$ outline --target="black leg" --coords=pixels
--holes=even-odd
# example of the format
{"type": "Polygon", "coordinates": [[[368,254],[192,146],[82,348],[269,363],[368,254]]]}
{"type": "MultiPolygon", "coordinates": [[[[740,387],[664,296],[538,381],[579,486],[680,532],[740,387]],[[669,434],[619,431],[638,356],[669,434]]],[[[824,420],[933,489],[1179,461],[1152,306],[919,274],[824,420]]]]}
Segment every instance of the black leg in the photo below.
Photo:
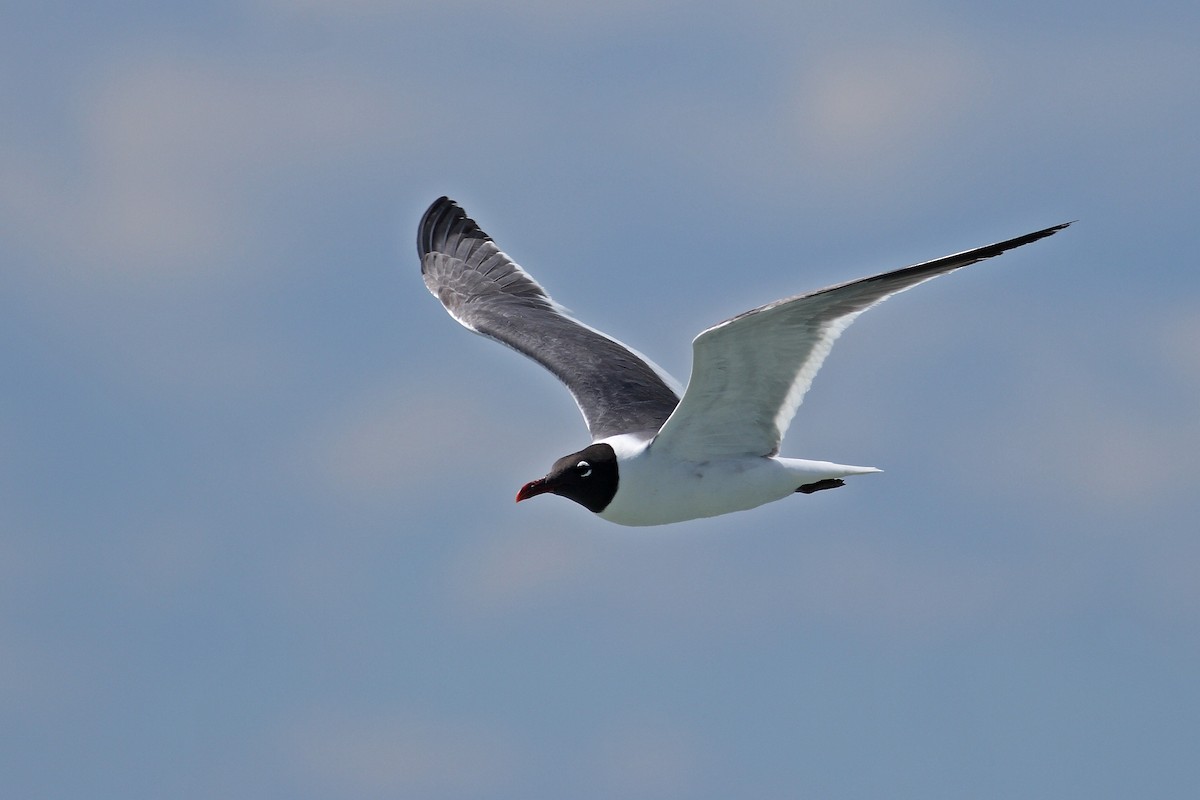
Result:
{"type": "Polygon", "coordinates": [[[840,479],[825,479],[812,483],[803,485],[796,489],[795,492],[809,494],[819,491],[844,486],[844,481],[840,479]]]}

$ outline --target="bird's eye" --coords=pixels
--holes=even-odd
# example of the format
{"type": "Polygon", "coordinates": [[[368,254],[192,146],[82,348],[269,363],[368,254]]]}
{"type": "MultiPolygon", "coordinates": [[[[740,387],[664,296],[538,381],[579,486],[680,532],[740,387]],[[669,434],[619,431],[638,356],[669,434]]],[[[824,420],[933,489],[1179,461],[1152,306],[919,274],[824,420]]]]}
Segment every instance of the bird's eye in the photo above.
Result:
{"type": "Polygon", "coordinates": [[[579,476],[585,478],[591,475],[592,469],[587,461],[581,461],[575,466],[579,472],[579,476]]]}

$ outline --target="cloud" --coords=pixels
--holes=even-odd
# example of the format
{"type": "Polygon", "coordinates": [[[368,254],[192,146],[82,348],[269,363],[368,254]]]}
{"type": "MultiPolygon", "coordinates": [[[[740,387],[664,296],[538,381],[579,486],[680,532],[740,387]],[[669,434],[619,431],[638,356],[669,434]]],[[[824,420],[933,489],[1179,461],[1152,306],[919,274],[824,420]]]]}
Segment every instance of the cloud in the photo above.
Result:
{"type": "Polygon", "coordinates": [[[85,161],[77,206],[70,210],[77,223],[77,236],[70,240],[85,248],[94,266],[117,276],[160,278],[228,268],[235,255],[256,244],[254,226],[263,216],[253,205],[264,200],[264,191],[287,171],[349,163],[379,149],[389,139],[405,140],[405,126],[394,105],[395,89],[386,92],[372,81],[336,68],[264,67],[199,58],[154,56],[135,59],[110,70],[97,81],[82,108],[85,161]]]}
{"type": "Polygon", "coordinates": [[[613,0],[603,3],[595,3],[588,0],[524,0],[497,6],[484,0],[451,0],[444,2],[432,0],[296,0],[254,0],[254,5],[267,14],[283,16],[301,16],[359,24],[368,24],[391,17],[410,16],[425,11],[435,11],[444,18],[456,14],[468,14],[477,19],[492,14],[495,20],[510,23],[517,22],[522,28],[543,33],[593,35],[598,31],[636,22],[663,18],[665,12],[681,4],[676,0],[613,0]]]}
{"type": "Polygon", "coordinates": [[[676,160],[691,178],[704,177],[727,193],[741,189],[754,198],[766,195],[790,206],[806,202],[823,211],[845,208],[857,218],[868,212],[889,218],[948,202],[928,198],[979,195],[984,180],[995,193],[1038,191],[1040,203],[1056,188],[1072,199],[1080,194],[1074,179],[1058,187],[1038,185],[1033,179],[1051,160],[1059,164],[1060,179],[1085,170],[1094,190],[1128,203],[1131,187],[1185,186],[1179,166],[1194,165],[1193,153],[1180,143],[1181,132],[1192,129],[1177,98],[1195,93],[1198,70],[1194,51],[1135,33],[1073,38],[1044,48],[1021,41],[1018,50],[983,29],[918,26],[908,19],[903,36],[854,35],[836,43],[808,42],[742,95],[706,87],[689,91],[651,91],[652,83],[628,97],[613,121],[632,148],[676,160]],[[1136,144],[1151,131],[1175,157],[1167,159],[1136,144]]]}
{"type": "MultiPolygon", "coordinates": [[[[171,51],[150,46],[125,53],[97,66],[69,98],[66,128],[43,140],[9,138],[0,142],[0,161],[8,178],[0,187],[0,203],[10,241],[35,255],[39,267],[24,278],[50,290],[105,288],[117,281],[122,289],[196,287],[245,277],[246,270],[267,270],[288,262],[274,252],[283,230],[294,238],[295,221],[286,212],[299,184],[314,203],[338,181],[393,168],[398,159],[418,163],[418,155],[454,147],[464,133],[458,99],[403,69],[360,66],[352,59],[251,56],[182,48],[171,51]]],[[[509,131],[519,137],[519,103],[486,95],[473,105],[481,115],[496,112],[503,125],[489,141],[503,142],[509,131]]]]}
{"type": "Polygon", "coordinates": [[[567,754],[568,765],[547,762],[522,743],[514,731],[477,719],[466,721],[442,713],[433,719],[404,713],[307,712],[275,734],[274,749],[285,773],[298,785],[323,794],[365,796],[477,797],[496,796],[518,785],[543,784],[548,776],[563,776],[595,788],[605,796],[688,796],[695,793],[704,772],[703,749],[692,731],[664,716],[612,708],[596,731],[589,730],[567,754]],[[536,767],[538,777],[528,774],[536,767]]]}
{"type": "Polygon", "coordinates": [[[595,750],[596,784],[606,797],[662,797],[695,796],[700,786],[704,762],[693,732],[668,720],[643,716],[622,717],[610,724],[600,737],[595,750]]]}
{"type": "Polygon", "coordinates": [[[963,123],[971,105],[971,90],[980,78],[979,56],[952,39],[935,35],[880,46],[877,42],[858,49],[837,50],[802,69],[790,101],[791,115],[788,126],[800,147],[802,161],[819,164],[831,179],[835,174],[838,180],[887,180],[889,174],[932,156],[935,146],[963,123]]]}
{"type": "Polygon", "coordinates": [[[11,288],[26,297],[34,322],[111,375],[120,375],[158,391],[166,387],[192,398],[244,398],[277,383],[299,354],[292,344],[262,330],[280,292],[261,289],[273,270],[291,269],[305,238],[291,212],[297,184],[304,184],[303,203],[321,205],[332,183],[357,170],[375,172],[394,150],[421,150],[445,121],[399,78],[366,75],[342,64],[261,60],[182,50],[137,49],[100,66],[79,82],[67,114],[71,127],[44,141],[6,139],[0,145],[0,163],[9,179],[0,184],[0,223],[14,254],[11,288]]]}
{"type": "MultiPolygon", "coordinates": [[[[497,616],[508,617],[538,606],[555,597],[576,595],[579,590],[589,594],[592,587],[583,586],[604,555],[601,543],[586,536],[571,535],[564,526],[541,524],[524,522],[517,517],[522,512],[518,509],[508,513],[514,514],[491,535],[471,537],[450,566],[445,579],[451,605],[461,614],[470,619],[494,620],[497,616]]],[[[574,509],[562,509],[563,513],[554,515],[554,519],[565,518],[574,509]]]]}
{"type": "Polygon", "coordinates": [[[512,521],[484,537],[465,537],[445,577],[450,604],[464,621],[523,625],[546,609],[581,615],[597,625],[596,609],[603,609],[605,623],[659,637],[666,630],[683,639],[740,636],[749,631],[827,625],[877,640],[935,639],[1001,613],[1025,614],[1030,581],[1022,575],[1023,564],[913,550],[886,540],[890,532],[839,528],[836,536],[822,535],[824,516],[809,517],[816,533],[802,537],[769,533],[776,521],[747,514],[663,529],[627,531],[573,515],[577,508],[538,514],[538,523],[512,521]]]}
{"type": "Polygon", "coordinates": [[[621,115],[631,140],[682,161],[689,173],[705,175],[727,188],[742,185],[753,193],[771,192],[797,202],[797,187],[826,204],[852,197],[859,208],[863,202],[895,202],[895,192],[911,188],[913,178],[937,160],[945,142],[969,126],[983,57],[951,35],[923,30],[884,44],[877,40],[845,42],[835,49],[816,43],[793,56],[781,70],[763,78],[764,85],[740,97],[720,92],[645,94],[621,115]]]}
{"type": "Polygon", "coordinates": [[[301,464],[307,479],[336,495],[365,499],[412,498],[443,484],[458,492],[464,459],[470,462],[472,470],[488,471],[490,454],[521,451],[494,405],[469,392],[428,388],[461,386],[461,379],[429,373],[423,376],[424,389],[413,382],[398,382],[361,390],[323,420],[313,424],[289,459],[301,464]]]}
{"type": "Polygon", "coordinates": [[[337,796],[414,796],[431,797],[454,796],[477,797],[490,795],[510,785],[521,769],[523,759],[506,732],[478,722],[457,722],[444,718],[425,720],[403,715],[377,715],[354,718],[343,714],[314,713],[279,734],[277,745],[285,767],[299,787],[319,787],[319,792],[337,796]]]}
{"type": "Polygon", "coordinates": [[[425,481],[448,469],[456,453],[461,453],[469,438],[466,430],[453,421],[471,418],[475,412],[468,399],[453,394],[437,395],[398,385],[357,400],[337,413],[315,435],[308,460],[319,468],[323,483],[338,492],[354,495],[388,495],[398,491],[418,491],[425,481]]]}
{"type": "MultiPolygon", "coordinates": [[[[1197,324],[1188,316],[1146,310],[1125,316],[1106,339],[1090,338],[1082,342],[1035,320],[1037,313],[1031,308],[1022,327],[1010,330],[1005,342],[1010,350],[1014,384],[995,420],[975,420],[969,429],[949,433],[945,443],[951,462],[987,454],[986,472],[974,479],[986,491],[1052,499],[1056,508],[1071,507],[1087,519],[1150,509],[1160,502],[1189,493],[1198,457],[1188,443],[1200,440],[1200,420],[1184,397],[1195,392],[1196,351],[1186,337],[1197,324]],[[1147,332],[1130,339],[1129,332],[1147,332]]],[[[973,323],[1004,330],[1004,316],[980,309],[973,323]]]]}
{"type": "Polygon", "coordinates": [[[1182,388],[1200,394],[1200,312],[1192,308],[1183,308],[1163,313],[1158,336],[1151,336],[1151,342],[1161,348],[1161,354],[1164,367],[1174,376],[1185,384],[1182,388]]]}

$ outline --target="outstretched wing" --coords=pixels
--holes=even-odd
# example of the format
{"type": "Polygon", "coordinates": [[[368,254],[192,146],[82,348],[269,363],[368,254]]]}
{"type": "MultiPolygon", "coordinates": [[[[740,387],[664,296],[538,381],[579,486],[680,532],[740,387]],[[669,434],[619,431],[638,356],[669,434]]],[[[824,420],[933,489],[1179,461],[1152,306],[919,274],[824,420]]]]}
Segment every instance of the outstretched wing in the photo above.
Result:
{"type": "Polygon", "coordinates": [[[1066,223],[1009,240],[764,305],[709,328],[694,338],[692,376],[682,400],[653,443],[654,449],[671,451],[681,458],[700,460],[732,455],[772,455],[777,453],[782,437],[836,338],[859,314],[890,296],[923,282],[1051,235],[1071,224],[1066,223]]]}
{"type": "Polygon", "coordinates": [[[640,354],[612,338],[571,318],[530,275],[496,247],[491,238],[455,203],[444,196],[432,204],[420,221],[417,243],[425,284],[455,319],[470,330],[503,343],[543,365],[566,385],[578,404],[594,440],[621,433],[657,431],[680,402],[669,375],[640,354]]]}

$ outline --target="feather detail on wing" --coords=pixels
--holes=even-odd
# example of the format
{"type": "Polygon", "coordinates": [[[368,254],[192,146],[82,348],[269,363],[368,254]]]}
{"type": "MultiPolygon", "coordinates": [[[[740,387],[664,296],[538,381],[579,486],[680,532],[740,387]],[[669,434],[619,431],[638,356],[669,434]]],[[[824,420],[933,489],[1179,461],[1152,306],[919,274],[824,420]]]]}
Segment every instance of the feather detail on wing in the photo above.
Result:
{"type": "Polygon", "coordinates": [[[678,404],[678,395],[669,385],[675,382],[666,373],[643,356],[614,339],[570,317],[535,280],[503,252],[456,203],[444,197],[434,202],[420,221],[417,243],[425,284],[456,320],[472,331],[505,344],[543,365],[566,385],[579,406],[594,440],[617,434],[658,430],[678,404]]]}
{"type": "Polygon", "coordinates": [[[656,450],[667,450],[682,459],[699,461],[723,456],[776,454],[783,436],[815,376],[838,336],[865,310],[891,296],[926,281],[1050,235],[1066,227],[1066,223],[1009,240],[764,305],[705,330],[694,339],[692,376],[683,398],[652,444],[656,450]]]}

